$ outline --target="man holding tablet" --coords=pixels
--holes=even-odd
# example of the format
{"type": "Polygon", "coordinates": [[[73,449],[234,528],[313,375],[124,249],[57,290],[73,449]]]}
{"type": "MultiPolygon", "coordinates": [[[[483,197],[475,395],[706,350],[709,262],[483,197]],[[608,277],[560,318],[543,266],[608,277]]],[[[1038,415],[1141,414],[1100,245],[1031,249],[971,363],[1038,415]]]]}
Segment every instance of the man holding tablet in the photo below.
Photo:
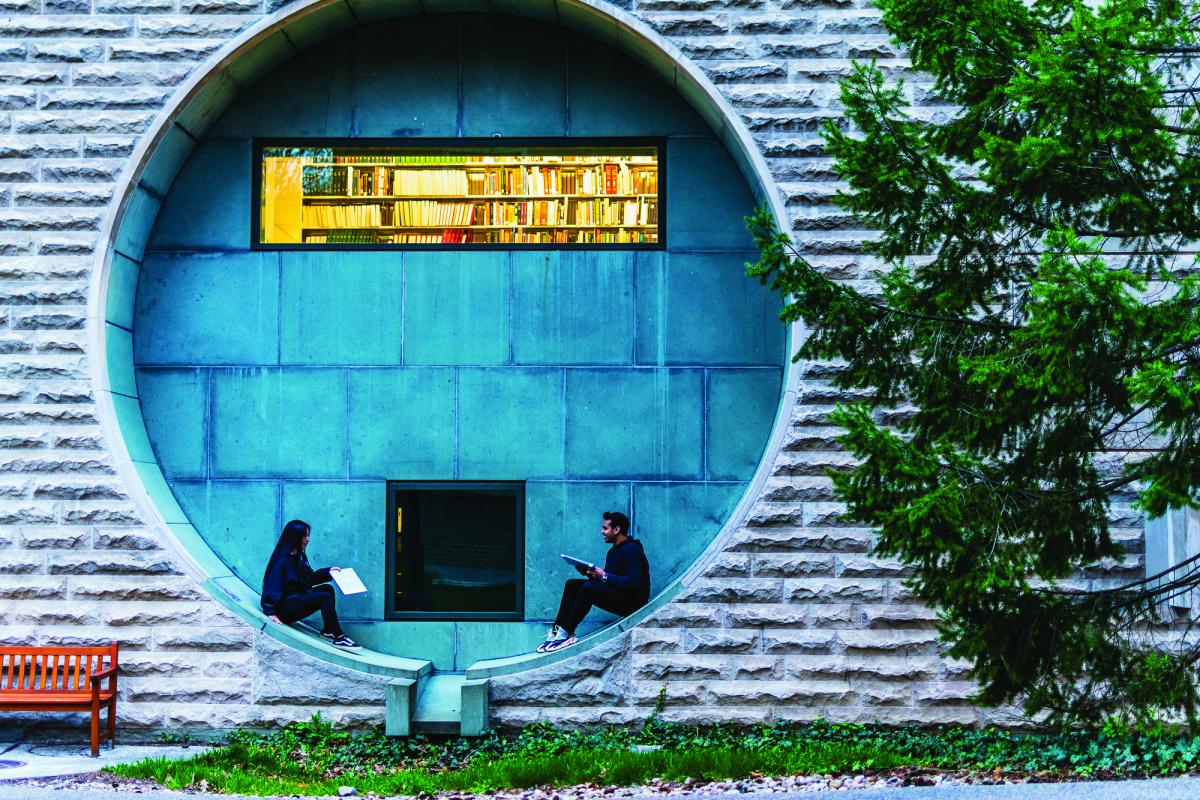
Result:
{"type": "Polygon", "coordinates": [[[537,652],[551,652],[576,643],[575,629],[594,605],[619,616],[627,616],[646,604],[650,595],[649,566],[641,542],[629,536],[630,523],[627,516],[620,512],[604,512],[601,533],[605,542],[610,545],[603,569],[563,555],[586,579],[571,579],[566,582],[555,623],[537,652]]]}

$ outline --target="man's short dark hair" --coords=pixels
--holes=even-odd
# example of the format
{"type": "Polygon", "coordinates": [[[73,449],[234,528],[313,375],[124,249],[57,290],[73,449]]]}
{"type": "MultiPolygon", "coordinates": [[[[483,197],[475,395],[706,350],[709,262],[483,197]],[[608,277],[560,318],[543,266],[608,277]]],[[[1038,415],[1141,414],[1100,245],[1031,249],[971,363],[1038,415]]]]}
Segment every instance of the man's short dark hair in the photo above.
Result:
{"type": "Polygon", "coordinates": [[[630,532],[630,523],[629,519],[624,513],[617,511],[608,511],[603,513],[603,519],[610,522],[612,526],[619,529],[624,536],[629,536],[630,532]]]}

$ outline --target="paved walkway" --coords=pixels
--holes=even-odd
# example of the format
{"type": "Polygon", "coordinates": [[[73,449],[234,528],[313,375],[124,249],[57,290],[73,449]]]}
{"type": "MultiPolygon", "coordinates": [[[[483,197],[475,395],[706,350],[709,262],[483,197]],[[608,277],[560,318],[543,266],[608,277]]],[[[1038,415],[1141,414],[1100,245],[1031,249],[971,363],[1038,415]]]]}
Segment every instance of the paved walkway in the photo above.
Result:
{"type": "MultiPolygon", "coordinates": [[[[735,794],[731,797],[782,800],[832,800],[837,797],[846,800],[1194,800],[1200,796],[1200,778],[1189,777],[1157,780],[984,786],[918,787],[892,789],[873,789],[792,793],[735,794]]],[[[0,783],[0,800],[127,800],[134,793],[129,790],[85,789],[44,789],[0,783]]],[[[202,797],[211,797],[215,800],[264,800],[236,795],[207,795],[169,791],[151,791],[145,793],[149,800],[197,800],[202,797]]],[[[663,800],[664,796],[655,794],[631,800],[663,800]]],[[[266,800],[285,800],[285,798],[267,798],[266,800]]]]}
{"type": "Polygon", "coordinates": [[[74,775],[95,771],[112,764],[133,762],[149,757],[185,758],[202,752],[202,747],[119,745],[112,749],[103,744],[98,758],[91,758],[89,744],[80,745],[20,742],[16,743],[0,743],[0,787],[5,787],[5,782],[19,779],[74,775]]]}

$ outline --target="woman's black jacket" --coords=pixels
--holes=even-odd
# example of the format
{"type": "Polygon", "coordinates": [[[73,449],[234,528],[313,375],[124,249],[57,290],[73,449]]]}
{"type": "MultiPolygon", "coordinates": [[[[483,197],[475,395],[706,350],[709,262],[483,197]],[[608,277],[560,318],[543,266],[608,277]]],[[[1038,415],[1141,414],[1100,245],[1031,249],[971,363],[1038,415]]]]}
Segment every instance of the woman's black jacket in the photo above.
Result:
{"type": "Polygon", "coordinates": [[[265,573],[261,597],[261,606],[264,613],[271,615],[276,613],[276,604],[285,596],[310,592],[313,586],[330,582],[331,576],[328,567],[313,571],[304,553],[298,552],[276,556],[269,565],[265,573]]]}

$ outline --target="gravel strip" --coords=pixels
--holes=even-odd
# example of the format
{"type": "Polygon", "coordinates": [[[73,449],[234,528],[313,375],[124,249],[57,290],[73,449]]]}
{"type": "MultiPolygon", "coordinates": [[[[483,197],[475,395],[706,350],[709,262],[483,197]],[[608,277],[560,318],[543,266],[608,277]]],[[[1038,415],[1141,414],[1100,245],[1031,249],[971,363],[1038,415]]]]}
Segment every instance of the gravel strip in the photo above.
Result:
{"type": "MultiPolygon", "coordinates": [[[[588,784],[559,788],[498,791],[483,795],[455,792],[438,793],[435,800],[474,800],[478,798],[495,798],[499,800],[601,800],[615,798],[656,796],[672,797],[689,796],[704,797],[748,794],[791,794],[808,792],[897,788],[909,786],[952,786],[1074,782],[1082,779],[1064,775],[991,772],[943,771],[921,768],[913,768],[863,774],[762,777],[709,781],[688,779],[681,781],[654,780],[646,784],[624,787],[592,785],[588,784]]],[[[0,784],[64,792],[102,790],[133,793],[154,793],[168,790],[151,780],[125,778],[98,772],[66,777],[29,779],[0,784]]],[[[382,797],[373,793],[358,794],[350,778],[342,796],[382,797]]],[[[183,790],[197,795],[208,794],[206,786],[183,790]]],[[[430,800],[436,796],[424,794],[417,796],[417,800],[430,800]]],[[[1087,780],[1098,780],[1096,775],[1087,780]]]]}

